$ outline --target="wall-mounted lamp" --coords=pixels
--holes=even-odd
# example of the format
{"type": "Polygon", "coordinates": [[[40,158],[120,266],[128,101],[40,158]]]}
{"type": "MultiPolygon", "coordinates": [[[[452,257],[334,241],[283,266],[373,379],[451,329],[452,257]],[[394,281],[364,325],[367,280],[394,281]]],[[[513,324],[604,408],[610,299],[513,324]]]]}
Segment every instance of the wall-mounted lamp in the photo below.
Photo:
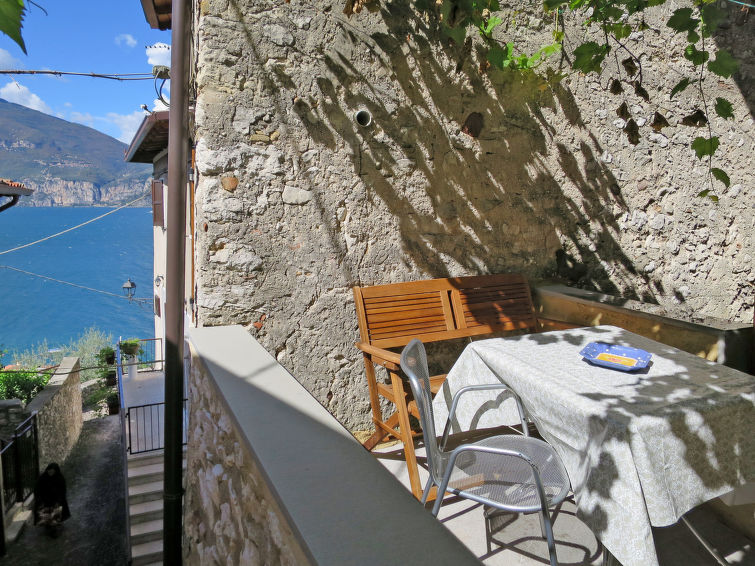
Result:
{"type": "Polygon", "coordinates": [[[154,282],[155,286],[159,288],[162,284],[164,281],[164,277],[161,275],[159,275],[155,277],[154,282]]]}

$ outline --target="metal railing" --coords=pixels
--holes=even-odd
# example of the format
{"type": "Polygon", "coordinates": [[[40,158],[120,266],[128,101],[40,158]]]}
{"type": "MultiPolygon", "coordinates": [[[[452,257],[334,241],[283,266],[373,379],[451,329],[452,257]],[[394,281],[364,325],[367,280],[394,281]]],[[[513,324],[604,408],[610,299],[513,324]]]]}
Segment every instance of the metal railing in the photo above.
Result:
{"type": "MultiPolygon", "coordinates": [[[[128,434],[128,451],[131,455],[164,449],[164,422],[165,402],[160,402],[128,407],[126,414],[126,427],[128,434]]],[[[183,400],[183,437],[182,444],[186,446],[187,442],[188,413],[187,408],[188,399],[183,400]]]]}
{"type": "Polygon", "coordinates": [[[35,483],[39,475],[37,421],[37,416],[35,412],[14,430],[13,438],[8,442],[3,444],[0,454],[2,464],[4,513],[8,512],[15,503],[22,502],[33,492],[35,483]]]}
{"type": "Polygon", "coordinates": [[[138,366],[139,370],[152,370],[161,369],[163,361],[162,342],[162,338],[151,338],[147,339],[141,339],[139,340],[141,348],[138,358],[138,366]]]}

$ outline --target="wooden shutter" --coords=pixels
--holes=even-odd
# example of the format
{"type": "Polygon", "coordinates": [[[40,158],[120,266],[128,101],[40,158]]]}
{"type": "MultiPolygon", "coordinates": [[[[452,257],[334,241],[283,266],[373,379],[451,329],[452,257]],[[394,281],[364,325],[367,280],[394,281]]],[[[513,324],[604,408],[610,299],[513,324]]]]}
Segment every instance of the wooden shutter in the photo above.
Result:
{"type": "Polygon", "coordinates": [[[153,221],[153,226],[164,227],[163,189],[163,185],[162,181],[154,180],[152,182],[152,199],[153,221]]]}

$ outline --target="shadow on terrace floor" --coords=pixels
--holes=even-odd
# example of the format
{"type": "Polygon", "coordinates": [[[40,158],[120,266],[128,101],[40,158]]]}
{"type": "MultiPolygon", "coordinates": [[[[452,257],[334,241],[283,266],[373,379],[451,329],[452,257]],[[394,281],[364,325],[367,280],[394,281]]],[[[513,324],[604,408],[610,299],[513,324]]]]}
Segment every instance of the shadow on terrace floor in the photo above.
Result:
{"type": "MultiPolygon", "coordinates": [[[[482,507],[478,504],[452,497],[445,502],[439,513],[440,520],[458,538],[486,565],[517,566],[534,566],[548,564],[548,553],[545,540],[540,538],[540,525],[536,514],[527,516],[514,514],[504,516],[494,525],[492,537],[502,545],[493,544],[488,551],[482,507]]],[[[585,524],[575,517],[575,504],[567,500],[561,505],[553,524],[558,558],[560,566],[582,566],[602,564],[603,557],[599,543],[585,524]]],[[[733,566],[755,565],[755,546],[753,542],[723,524],[711,510],[704,505],[689,512],[686,517],[733,566]]],[[[705,550],[688,529],[679,523],[670,527],[653,529],[660,566],[715,566],[716,562],[705,550]]],[[[395,444],[378,449],[373,453],[385,467],[409,489],[408,475],[400,446],[395,444]]],[[[423,485],[427,477],[424,448],[418,440],[416,449],[423,485]]]]}

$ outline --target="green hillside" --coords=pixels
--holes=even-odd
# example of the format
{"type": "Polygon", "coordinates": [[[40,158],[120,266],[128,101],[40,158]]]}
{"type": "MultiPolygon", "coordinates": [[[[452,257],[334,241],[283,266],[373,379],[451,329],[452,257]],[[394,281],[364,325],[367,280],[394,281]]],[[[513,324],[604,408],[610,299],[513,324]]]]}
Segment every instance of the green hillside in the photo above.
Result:
{"type": "Polygon", "coordinates": [[[126,184],[147,179],[151,171],[150,165],[126,163],[123,159],[126,144],[91,128],[70,122],[0,99],[0,177],[15,180],[27,179],[39,182],[53,178],[68,181],[88,181],[100,187],[126,184]]]}

